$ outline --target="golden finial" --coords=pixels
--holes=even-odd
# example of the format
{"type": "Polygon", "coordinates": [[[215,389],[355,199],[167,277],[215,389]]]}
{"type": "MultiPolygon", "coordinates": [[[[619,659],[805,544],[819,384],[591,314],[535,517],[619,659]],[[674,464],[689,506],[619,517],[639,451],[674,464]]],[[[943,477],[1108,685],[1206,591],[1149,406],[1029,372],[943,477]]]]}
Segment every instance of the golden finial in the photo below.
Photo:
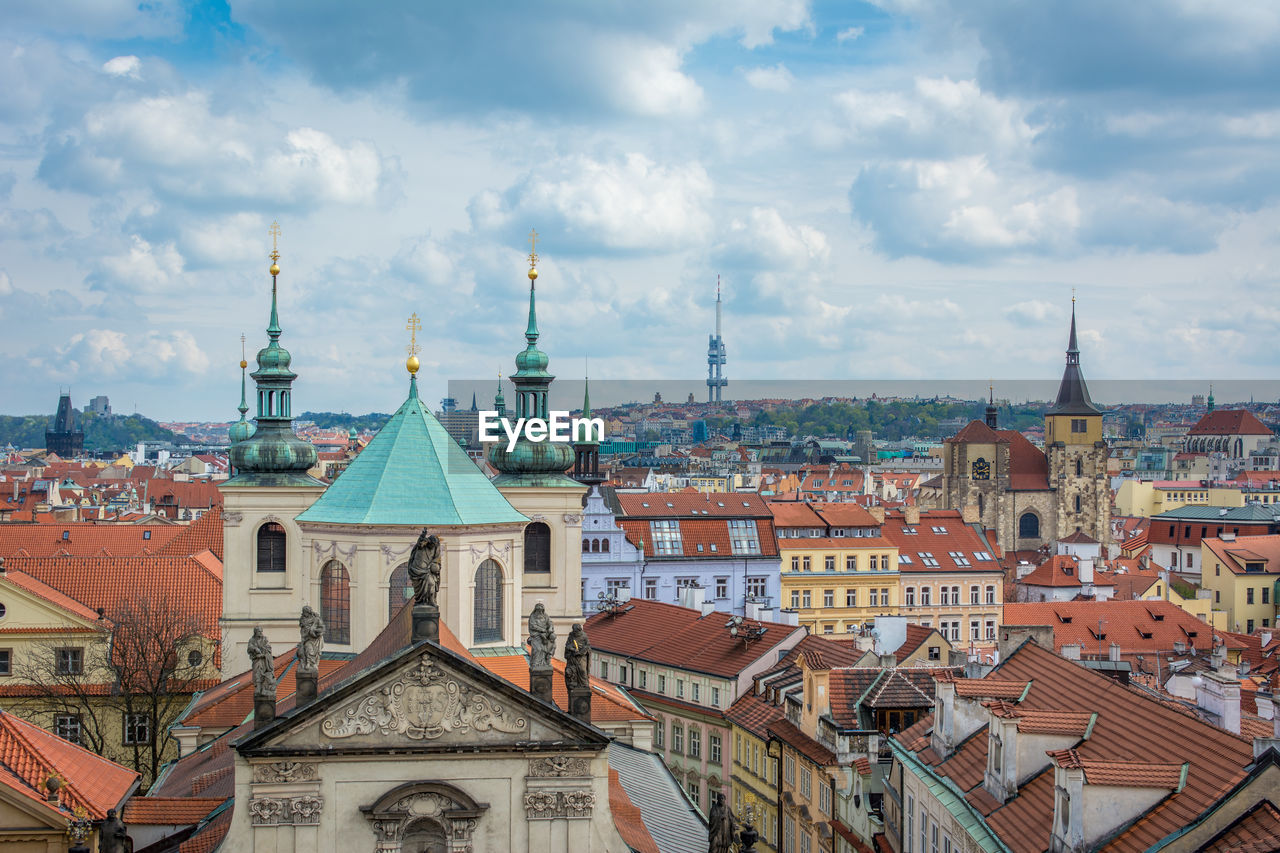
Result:
{"type": "Polygon", "coordinates": [[[273,262],[269,270],[270,274],[274,276],[278,275],[280,269],[278,264],[278,260],[280,256],[278,250],[278,238],[280,234],[280,229],[277,221],[274,220],[269,230],[273,243],[273,248],[270,256],[273,262]]]}
{"type": "Polygon", "coordinates": [[[538,259],[536,252],[536,230],[531,229],[530,237],[531,247],[531,251],[529,257],[530,268],[528,274],[530,280],[536,280],[538,273],[536,266],[538,259]]]}
{"type": "Polygon", "coordinates": [[[247,367],[247,363],[245,347],[246,338],[243,332],[241,336],[242,350],[242,358],[240,362],[240,366],[243,370],[247,367]]]}
{"type": "Polygon", "coordinates": [[[1076,301],[1076,289],[1073,285],[1072,290],[1072,303],[1074,307],[1074,305],[1076,301]]]}
{"type": "Polygon", "coordinates": [[[405,329],[411,332],[411,341],[406,349],[409,356],[406,362],[406,367],[411,376],[416,376],[420,366],[420,362],[417,356],[421,349],[416,342],[416,333],[421,330],[422,324],[415,311],[409,319],[405,329]]]}

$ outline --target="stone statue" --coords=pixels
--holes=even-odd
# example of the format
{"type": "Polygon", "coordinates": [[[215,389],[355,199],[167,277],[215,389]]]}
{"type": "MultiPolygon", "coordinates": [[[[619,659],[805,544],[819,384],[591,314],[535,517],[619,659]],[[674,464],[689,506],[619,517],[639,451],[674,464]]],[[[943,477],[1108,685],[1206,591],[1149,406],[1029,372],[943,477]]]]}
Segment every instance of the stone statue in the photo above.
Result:
{"type": "Polygon", "coordinates": [[[99,853],[132,853],[132,841],[127,834],[127,827],[117,816],[115,809],[109,809],[99,831],[99,853]]]}
{"type": "Polygon", "coordinates": [[[545,612],[545,606],[540,602],[535,605],[528,622],[531,668],[549,668],[551,659],[554,654],[556,640],[554,626],[550,618],[545,612]]]}
{"type": "Polygon", "coordinates": [[[441,559],[439,538],[434,534],[430,534],[424,528],[413,548],[408,563],[407,573],[414,590],[414,604],[436,606],[441,577],[441,559]]]}
{"type": "Polygon", "coordinates": [[[587,688],[589,684],[589,657],[591,651],[587,636],[580,622],[572,626],[570,634],[566,642],[565,653],[566,666],[565,671],[566,688],[587,688]]]}
{"type": "Polygon", "coordinates": [[[297,674],[302,675],[318,675],[320,656],[323,645],[325,626],[319,614],[309,605],[303,606],[299,622],[300,638],[297,648],[297,674]]]}
{"type": "Polygon", "coordinates": [[[738,822],[727,805],[723,793],[716,793],[709,817],[709,842],[708,853],[730,853],[732,847],[736,840],[736,830],[738,822]]]}
{"type": "Polygon", "coordinates": [[[274,658],[269,642],[259,627],[255,627],[247,648],[251,663],[251,672],[254,688],[254,699],[266,699],[274,701],[276,697],[276,687],[273,668],[274,658]]]}

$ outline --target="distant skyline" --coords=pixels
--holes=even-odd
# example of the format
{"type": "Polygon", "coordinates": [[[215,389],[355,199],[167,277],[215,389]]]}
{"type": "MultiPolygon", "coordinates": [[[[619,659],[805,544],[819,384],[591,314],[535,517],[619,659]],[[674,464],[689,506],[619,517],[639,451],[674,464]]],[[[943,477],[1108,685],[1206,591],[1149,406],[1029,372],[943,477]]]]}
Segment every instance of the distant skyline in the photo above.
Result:
{"type": "Polygon", "coordinates": [[[741,380],[1035,380],[1053,388],[1060,374],[1074,289],[1085,378],[1207,385],[1276,377],[1280,246],[1280,8],[1271,3],[938,0],[472,4],[432,5],[410,2],[48,0],[7,9],[0,46],[0,352],[6,359],[4,414],[52,414],[62,385],[80,408],[97,394],[161,420],[231,420],[237,416],[241,332],[250,358],[267,340],[269,223],[280,220],[282,344],[294,355],[296,411],[392,411],[405,398],[405,318],[423,316],[421,395],[434,407],[453,379],[510,373],[524,337],[529,229],[539,230],[538,319],[552,374],[578,387],[588,358],[593,381],[703,382],[718,274],[724,285],[727,397],[740,396],[741,380]]]}

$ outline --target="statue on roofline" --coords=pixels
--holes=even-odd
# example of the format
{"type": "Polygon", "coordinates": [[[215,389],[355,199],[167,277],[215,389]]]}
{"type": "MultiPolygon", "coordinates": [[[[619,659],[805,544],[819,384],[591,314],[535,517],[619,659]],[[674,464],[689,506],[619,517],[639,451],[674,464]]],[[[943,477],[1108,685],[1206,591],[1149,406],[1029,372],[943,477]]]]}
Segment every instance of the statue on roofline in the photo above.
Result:
{"type": "Polygon", "coordinates": [[[441,579],[441,548],[439,538],[424,529],[413,547],[407,570],[414,592],[414,604],[436,606],[441,579]]]}
{"type": "Polygon", "coordinates": [[[536,669],[547,668],[551,666],[550,662],[555,650],[556,637],[553,623],[547,615],[543,604],[539,602],[535,606],[529,618],[528,623],[531,667],[536,669]]]}
{"type": "Polygon", "coordinates": [[[303,606],[299,622],[300,640],[297,647],[297,674],[318,675],[320,656],[323,646],[325,626],[319,614],[309,605],[303,606]]]}

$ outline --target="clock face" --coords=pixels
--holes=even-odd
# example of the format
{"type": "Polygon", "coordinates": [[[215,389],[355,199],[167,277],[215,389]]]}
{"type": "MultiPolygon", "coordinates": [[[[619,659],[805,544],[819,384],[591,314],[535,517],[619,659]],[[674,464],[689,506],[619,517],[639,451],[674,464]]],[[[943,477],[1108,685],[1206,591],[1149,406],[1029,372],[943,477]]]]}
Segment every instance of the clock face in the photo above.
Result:
{"type": "Polygon", "coordinates": [[[983,458],[979,458],[972,463],[972,478],[976,480],[987,480],[990,476],[990,463],[983,458]]]}

